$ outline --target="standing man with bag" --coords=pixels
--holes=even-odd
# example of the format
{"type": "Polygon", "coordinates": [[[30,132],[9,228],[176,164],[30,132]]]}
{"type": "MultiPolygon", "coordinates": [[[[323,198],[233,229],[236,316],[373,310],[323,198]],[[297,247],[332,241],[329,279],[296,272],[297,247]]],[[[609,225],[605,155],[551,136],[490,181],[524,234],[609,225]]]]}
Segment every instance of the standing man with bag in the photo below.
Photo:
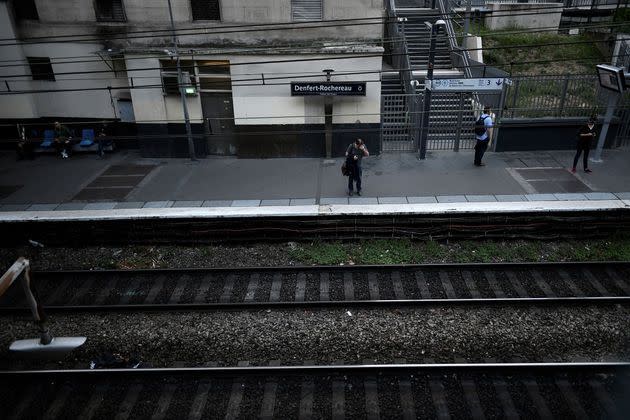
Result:
{"type": "Polygon", "coordinates": [[[493,122],[491,114],[490,115],[491,109],[489,106],[484,106],[483,112],[475,123],[474,130],[476,136],[476,140],[474,162],[474,166],[486,166],[482,161],[483,155],[484,155],[492,138],[493,122]]]}
{"type": "Polygon", "coordinates": [[[356,183],[356,192],[359,197],[361,194],[361,181],[362,171],[361,162],[363,157],[369,156],[369,152],[362,140],[363,139],[357,138],[354,143],[349,145],[345,154],[346,158],[346,166],[349,172],[348,181],[348,195],[353,196],[354,183],[356,183]]]}
{"type": "Polygon", "coordinates": [[[587,124],[582,125],[578,131],[577,148],[576,155],[575,155],[571,172],[575,173],[579,158],[583,151],[584,155],[583,156],[583,168],[585,173],[591,173],[592,171],[588,167],[588,158],[589,152],[591,148],[592,141],[595,137],[595,133],[594,129],[595,125],[595,118],[590,118],[587,124]]]}

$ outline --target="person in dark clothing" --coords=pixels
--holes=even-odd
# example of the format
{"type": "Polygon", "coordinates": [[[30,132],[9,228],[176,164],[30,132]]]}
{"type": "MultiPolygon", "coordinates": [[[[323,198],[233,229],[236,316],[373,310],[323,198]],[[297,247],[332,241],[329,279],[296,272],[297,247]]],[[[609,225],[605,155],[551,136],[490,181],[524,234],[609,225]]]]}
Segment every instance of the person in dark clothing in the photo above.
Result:
{"type": "Polygon", "coordinates": [[[72,137],[70,131],[67,127],[63,125],[58,122],[54,122],[54,145],[56,150],[64,159],[69,157],[72,150],[72,137]]]}
{"type": "Polygon", "coordinates": [[[577,149],[576,154],[574,158],[573,165],[571,171],[575,173],[579,158],[583,152],[583,164],[584,172],[589,173],[593,172],[588,167],[588,157],[592,142],[595,137],[595,133],[594,129],[595,125],[595,118],[590,118],[588,123],[580,127],[578,131],[577,138],[577,149]]]}
{"type": "Polygon", "coordinates": [[[107,124],[103,124],[100,129],[96,140],[98,144],[98,156],[100,159],[104,158],[105,153],[104,152],[104,147],[111,146],[112,142],[111,138],[108,135],[107,128],[107,124]]]}
{"type": "Polygon", "coordinates": [[[356,185],[356,192],[360,197],[362,187],[361,183],[362,169],[361,163],[363,157],[369,156],[369,152],[362,140],[363,139],[357,138],[354,143],[349,145],[345,154],[346,158],[346,164],[349,171],[348,182],[348,194],[352,197],[355,183],[356,185]]]}
{"type": "Polygon", "coordinates": [[[485,106],[479,118],[483,125],[479,133],[475,132],[476,139],[474,161],[474,166],[485,166],[485,164],[481,161],[492,139],[493,125],[493,120],[491,114],[491,107],[485,106]]]}

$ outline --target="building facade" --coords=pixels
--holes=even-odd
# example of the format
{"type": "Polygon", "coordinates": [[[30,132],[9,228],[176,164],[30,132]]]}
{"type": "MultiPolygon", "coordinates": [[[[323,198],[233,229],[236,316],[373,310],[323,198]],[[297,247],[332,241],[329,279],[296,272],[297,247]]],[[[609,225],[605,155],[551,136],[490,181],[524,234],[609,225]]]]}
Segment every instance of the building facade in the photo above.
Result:
{"type": "MultiPolygon", "coordinates": [[[[382,44],[384,11],[382,0],[170,0],[185,90],[185,99],[193,128],[197,155],[211,154],[244,156],[323,156],[325,152],[325,102],[332,102],[333,154],[339,155],[353,137],[363,137],[374,150],[378,148],[380,116],[380,74],[383,52],[382,44]],[[331,80],[335,82],[365,82],[365,93],[360,96],[291,96],[291,82],[322,82],[326,80],[325,69],[333,70],[331,80]]],[[[0,66],[0,78],[4,83],[0,104],[0,117],[4,122],[22,120],[35,122],[56,119],[85,124],[102,120],[124,122],[131,127],[144,156],[187,156],[183,108],[178,81],[176,53],[172,37],[168,0],[0,0],[0,25],[4,41],[0,41],[0,55],[6,66],[0,66]]]]}

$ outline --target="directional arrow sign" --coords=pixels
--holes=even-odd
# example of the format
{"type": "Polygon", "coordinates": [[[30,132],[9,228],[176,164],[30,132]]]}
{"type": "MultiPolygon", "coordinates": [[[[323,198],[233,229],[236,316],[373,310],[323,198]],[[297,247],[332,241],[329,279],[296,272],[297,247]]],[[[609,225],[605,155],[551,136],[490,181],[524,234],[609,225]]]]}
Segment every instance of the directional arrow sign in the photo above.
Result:
{"type": "Polygon", "coordinates": [[[501,91],[505,80],[502,78],[475,78],[473,79],[433,79],[431,87],[433,91],[469,92],[488,91],[501,91]]]}

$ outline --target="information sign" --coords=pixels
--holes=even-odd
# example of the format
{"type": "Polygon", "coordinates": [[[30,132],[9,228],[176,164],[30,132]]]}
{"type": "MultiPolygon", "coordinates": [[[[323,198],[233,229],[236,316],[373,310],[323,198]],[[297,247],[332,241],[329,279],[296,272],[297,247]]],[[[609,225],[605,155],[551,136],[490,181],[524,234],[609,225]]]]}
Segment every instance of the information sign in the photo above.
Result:
{"type": "Polygon", "coordinates": [[[469,79],[433,79],[431,89],[434,91],[469,92],[488,91],[501,91],[503,87],[507,82],[504,78],[473,78],[469,79]]]}
{"type": "Polygon", "coordinates": [[[291,82],[291,96],[366,96],[366,82],[291,82]]]}

